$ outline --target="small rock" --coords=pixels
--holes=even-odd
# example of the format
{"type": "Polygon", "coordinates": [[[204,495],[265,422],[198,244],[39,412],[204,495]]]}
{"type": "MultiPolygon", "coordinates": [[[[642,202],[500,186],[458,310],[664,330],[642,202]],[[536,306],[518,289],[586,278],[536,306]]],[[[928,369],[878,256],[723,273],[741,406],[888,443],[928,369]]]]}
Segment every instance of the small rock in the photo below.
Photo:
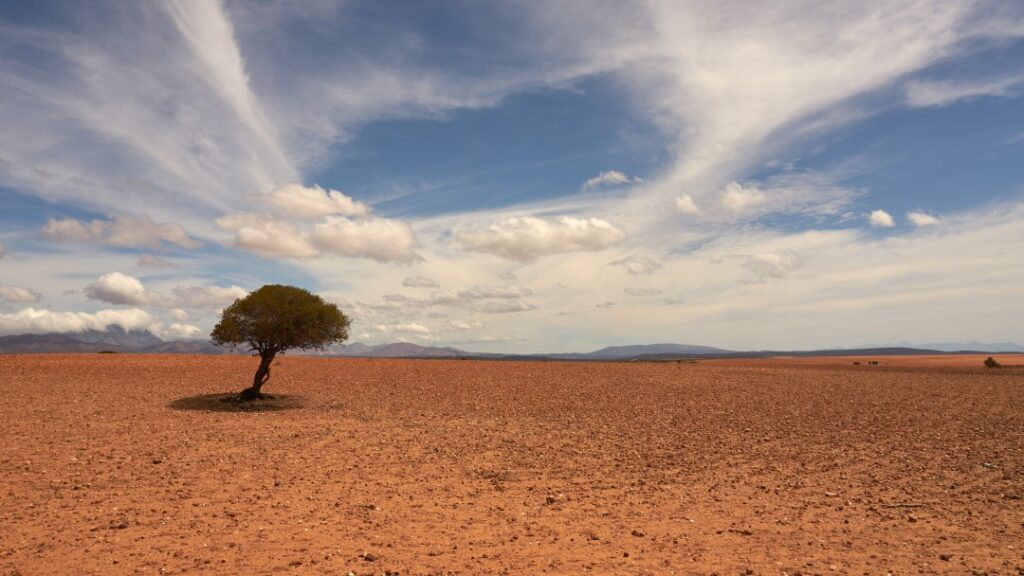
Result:
{"type": "Polygon", "coordinates": [[[551,505],[555,503],[557,499],[553,496],[549,495],[545,497],[545,504],[547,505],[551,505]]]}
{"type": "Polygon", "coordinates": [[[949,554],[940,554],[939,556],[940,560],[945,561],[947,562],[951,560],[952,556],[949,554]]]}
{"type": "Polygon", "coordinates": [[[162,463],[162,459],[156,458],[152,460],[152,464],[157,465],[162,463]]]}
{"type": "Polygon", "coordinates": [[[377,560],[377,556],[371,553],[363,553],[362,556],[364,561],[369,562],[373,562],[377,560]]]}
{"type": "Polygon", "coordinates": [[[641,538],[645,536],[645,533],[639,530],[633,530],[631,533],[632,536],[637,537],[641,537],[641,538]]]}

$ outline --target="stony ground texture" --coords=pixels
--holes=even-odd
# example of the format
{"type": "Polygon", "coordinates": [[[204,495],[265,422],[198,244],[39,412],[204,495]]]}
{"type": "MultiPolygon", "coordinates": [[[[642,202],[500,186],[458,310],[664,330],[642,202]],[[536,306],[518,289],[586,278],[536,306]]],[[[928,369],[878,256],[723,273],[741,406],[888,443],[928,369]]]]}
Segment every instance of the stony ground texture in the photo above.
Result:
{"type": "Polygon", "coordinates": [[[1024,555],[1024,369],[985,370],[979,358],[939,361],[881,359],[881,366],[853,366],[850,359],[659,363],[575,363],[283,358],[276,366],[266,391],[286,396],[245,409],[203,395],[242,389],[257,364],[252,358],[119,355],[0,356],[0,438],[0,574],[466,574],[1023,574],[1024,555]]]}

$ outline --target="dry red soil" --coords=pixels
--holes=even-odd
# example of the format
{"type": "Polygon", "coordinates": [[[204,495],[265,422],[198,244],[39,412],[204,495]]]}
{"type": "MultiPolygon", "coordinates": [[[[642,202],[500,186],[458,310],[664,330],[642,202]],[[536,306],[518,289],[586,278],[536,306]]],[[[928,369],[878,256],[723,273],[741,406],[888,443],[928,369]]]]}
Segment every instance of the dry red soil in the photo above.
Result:
{"type": "Polygon", "coordinates": [[[1024,369],[985,370],[977,358],[955,365],[853,366],[850,359],[676,363],[569,363],[285,358],[279,362],[265,391],[286,396],[244,408],[200,396],[242,389],[256,366],[252,358],[121,355],[0,356],[0,436],[0,574],[469,574],[1023,574],[1024,555],[1024,369]]]}

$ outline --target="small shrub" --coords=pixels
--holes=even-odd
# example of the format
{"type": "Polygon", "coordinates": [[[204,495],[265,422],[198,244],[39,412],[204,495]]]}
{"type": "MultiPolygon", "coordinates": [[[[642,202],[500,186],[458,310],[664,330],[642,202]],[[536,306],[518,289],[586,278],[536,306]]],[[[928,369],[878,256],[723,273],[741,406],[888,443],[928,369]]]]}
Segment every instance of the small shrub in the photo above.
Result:
{"type": "Polygon", "coordinates": [[[985,359],[984,364],[986,368],[1001,368],[1001,364],[999,364],[993,357],[989,357],[985,359]]]}

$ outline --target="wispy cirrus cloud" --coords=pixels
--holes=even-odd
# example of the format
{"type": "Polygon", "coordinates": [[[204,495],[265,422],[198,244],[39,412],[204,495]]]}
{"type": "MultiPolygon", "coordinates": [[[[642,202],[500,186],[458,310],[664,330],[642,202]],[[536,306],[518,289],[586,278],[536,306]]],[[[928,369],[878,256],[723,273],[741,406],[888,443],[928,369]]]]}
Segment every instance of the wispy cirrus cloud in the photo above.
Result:
{"type": "Polygon", "coordinates": [[[958,101],[980,97],[1007,97],[1024,91],[1024,74],[1016,74],[984,79],[948,81],[917,81],[909,82],[905,88],[906,103],[913,107],[939,107],[946,106],[958,101]]]}

